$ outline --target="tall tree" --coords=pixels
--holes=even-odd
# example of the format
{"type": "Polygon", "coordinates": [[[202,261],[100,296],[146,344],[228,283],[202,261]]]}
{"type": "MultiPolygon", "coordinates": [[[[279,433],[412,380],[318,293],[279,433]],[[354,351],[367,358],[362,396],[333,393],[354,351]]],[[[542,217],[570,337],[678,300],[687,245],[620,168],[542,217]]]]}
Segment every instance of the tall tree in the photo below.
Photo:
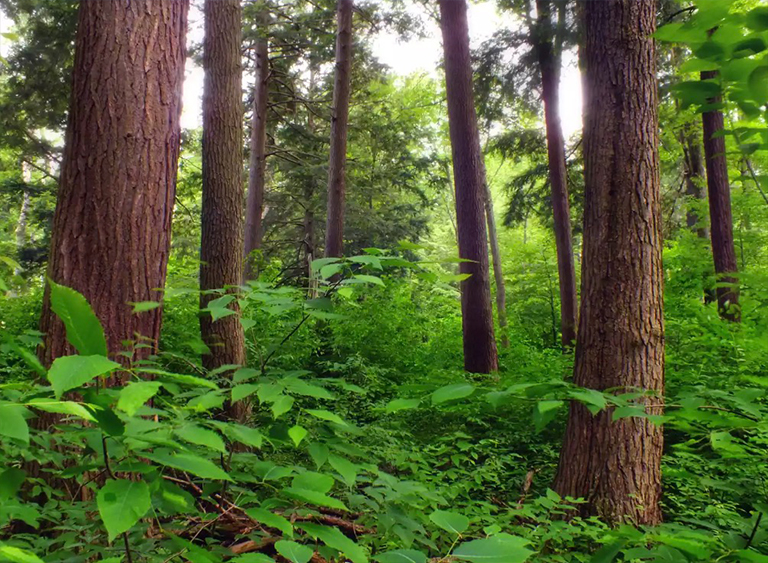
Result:
{"type": "Polygon", "coordinates": [[[269,14],[265,7],[259,16],[260,27],[253,51],[255,60],[250,145],[248,186],[247,193],[244,245],[245,263],[245,279],[251,278],[255,274],[252,253],[261,247],[263,232],[262,218],[263,214],[266,171],[267,113],[269,69],[267,31],[269,14]]]}
{"type": "Polygon", "coordinates": [[[495,285],[495,293],[498,323],[501,334],[501,343],[504,348],[509,347],[509,340],[507,332],[506,295],[502,265],[501,252],[499,244],[493,201],[493,197],[490,185],[485,181],[484,185],[485,209],[492,260],[495,285]]]}
{"type": "MultiPolygon", "coordinates": [[[[184,71],[188,2],[184,0],[138,0],[132,3],[112,1],[81,2],[79,9],[72,93],[56,209],[53,222],[48,278],[77,290],[89,300],[105,329],[109,351],[117,355],[124,340],[146,339],[152,346],[135,349],[134,360],[146,357],[154,348],[160,333],[161,312],[159,308],[134,315],[131,302],[160,301],[166,275],[180,138],[181,91],[184,71]]],[[[45,333],[44,364],[72,351],[66,343],[63,323],[52,313],[49,294],[46,290],[40,328],[45,333]]]]}
{"type": "MultiPolygon", "coordinates": [[[[702,113],[703,139],[707,179],[712,251],[716,275],[718,276],[718,286],[716,290],[718,309],[722,318],[735,322],[740,322],[738,278],[738,266],[734,243],[730,191],[726,155],[725,138],[722,133],[724,129],[724,119],[722,111],[718,107],[722,99],[718,96],[708,101],[714,108],[702,113]]],[[[715,71],[705,71],[701,73],[701,80],[715,80],[719,74],[715,71]]]]}
{"type": "MultiPolygon", "coordinates": [[[[559,90],[562,41],[556,41],[554,27],[552,23],[551,0],[536,0],[538,18],[534,32],[536,53],[541,76],[542,98],[544,108],[548,155],[549,177],[554,224],[559,278],[561,331],[561,342],[564,347],[571,347],[576,337],[577,306],[576,279],[574,262],[566,165],[565,144],[559,112],[559,90]]],[[[565,3],[561,3],[558,25],[561,33],[565,25],[565,3]]]]}
{"type": "MultiPolygon", "coordinates": [[[[580,323],[576,341],[575,385],[598,390],[647,391],[646,397],[636,400],[651,414],[661,414],[664,385],[664,336],[662,290],[663,279],[658,140],[658,112],[655,46],[652,37],[656,27],[656,0],[606,0],[584,3],[586,80],[586,106],[584,140],[585,178],[584,248],[580,323]]],[[[613,421],[612,408],[593,416],[583,404],[572,403],[554,487],[560,494],[587,499],[579,508],[581,514],[598,515],[611,522],[631,521],[640,524],[654,524],[660,521],[662,429],[646,418],[632,417],[613,421]]]]}
{"type": "Polygon", "coordinates": [[[443,45],[447,101],[455,186],[459,255],[464,260],[460,265],[461,273],[470,275],[461,284],[462,319],[465,369],[470,372],[487,373],[497,370],[498,364],[491,303],[489,267],[484,195],[485,170],[479,137],[473,91],[466,0],[439,0],[443,45]]]}
{"type": "MultiPolygon", "coordinates": [[[[205,291],[239,285],[242,275],[243,222],[242,218],[243,134],[241,42],[241,8],[239,0],[206,0],[204,7],[205,24],[203,54],[205,77],[203,98],[202,177],[203,175],[200,285],[203,292],[201,296],[201,309],[217,296],[205,291]]],[[[244,336],[238,313],[214,321],[208,314],[200,316],[202,338],[211,351],[203,356],[204,366],[211,369],[227,364],[243,364],[245,360],[244,336]]]]}
{"type": "Polygon", "coordinates": [[[346,158],[348,123],[351,81],[352,20],[353,0],[337,0],[337,19],[336,54],[330,145],[327,216],[325,250],[325,257],[340,257],[343,252],[343,237],[346,182],[346,158]]]}

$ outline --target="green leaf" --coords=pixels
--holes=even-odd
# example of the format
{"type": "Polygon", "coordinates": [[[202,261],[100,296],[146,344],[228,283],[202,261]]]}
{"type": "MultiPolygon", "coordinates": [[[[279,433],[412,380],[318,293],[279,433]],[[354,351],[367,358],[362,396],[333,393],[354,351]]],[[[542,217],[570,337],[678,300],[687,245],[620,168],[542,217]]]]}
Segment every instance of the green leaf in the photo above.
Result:
{"type": "Polygon", "coordinates": [[[52,364],[47,376],[52,385],[56,399],[60,398],[62,394],[69,390],[80,387],[95,378],[121,368],[121,365],[101,355],[79,356],[60,356],[52,364]]]}
{"type": "Polygon", "coordinates": [[[91,408],[91,413],[96,420],[99,427],[107,434],[111,436],[123,436],[125,429],[125,425],[111,408],[94,405],[91,408]]]}
{"type": "Polygon", "coordinates": [[[153,453],[143,453],[142,456],[162,465],[185,471],[202,478],[207,479],[232,481],[231,477],[219,467],[210,461],[204,458],[195,455],[183,453],[176,453],[172,454],[166,450],[159,450],[153,453]]]}
{"type": "Polygon", "coordinates": [[[0,435],[19,440],[25,443],[29,444],[29,429],[25,417],[27,411],[23,406],[11,403],[0,403],[0,435]]]}
{"type": "Polygon", "coordinates": [[[323,466],[327,460],[329,456],[329,449],[324,443],[314,442],[308,446],[308,452],[312,458],[315,464],[317,469],[323,466]]]}
{"type": "Polygon", "coordinates": [[[387,404],[385,408],[385,412],[389,414],[403,410],[417,408],[421,402],[421,399],[394,399],[387,404]]]}
{"type": "Polygon", "coordinates": [[[118,535],[129,530],[133,526],[148,512],[151,506],[149,487],[142,481],[121,480],[108,480],[98,493],[97,498],[97,504],[100,515],[109,535],[109,541],[113,541],[118,535]]]}
{"type": "Polygon", "coordinates": [[[580,402],[594,415],[601,411],[607,406],[607,402],[606,398],[602,392],[592,389],[583,388],[569,391],[570,397],[580,402]]]}
{"type": "Polygon", "coordinates": [[[279,554],[286,558],[292,563],[307,563],[313,555],[314,550],[308,547],[292,541],[285,540],[281,540],[275,543],[275,548],[279,554]]]}
{"type": "Polygon", "coordinates": [[[357,474],[359,467],[353,463],[346,459],[331,453],[328,460],[330,464],[342,477],[347,486],[352,487],[356,484],[357,474]]]}
{"type": "Polygon", "coordinates": [[[746,16],[746,23],[747,27],[755,31],[763,31],[768,30],[768,7],[764,6],[757,7],[749,11],[746,16]]]}
{"type": "Polygon", "coordinates": [[[541,432],[546,426],[550,422],[555,418],[559,409],[565,404],[564,401],[558,400],[547,400],[543,401],[538,401],[534,408],[533,419],[536,433],[541,432]]]}
{"type": "Polygon", "coordinates": [[[153,310],[161,306],[160,302],[150,301],[143,301],[141,302],[130,302],[129,304],[133,306],[133,313],[139,313],[148,311],[153,310]]]}
{"type": "Polygon", "coordinates": [[[226,453],[226,447],[221,437],[215,432],[195,424],[187,424],[173,431],[179,437],[187,442],[194,444],[203,446],[222,453],[226,453]]]}
{"type": "Polygon", "coordinates": [[[271,383],[262,383],[257,393],[258,398],[261,403],[273,403],[282,397],[283,386],[271,383]]]}
{"type": "Polygon", "coordinates": [[[339,416],[329,411],[320,409],[306,409],[306,412],[315,417],[322,420],[335,423],[344,426],[349,424],[339,416]]]}
{"type": "Polygon", "coordinates": [[[117,405],[118,409],[132,416],[153,397],[156,395],[162,386],[162,383],[155,381],[142,381],[138,382],[132,382],[127,385],[121,390],[117,405]]]}
{"type": "Polygon", "coordinates": [[[533,554],[532,550],[525,548],[530,542],[526,539],[503,533],[488,538],[470,541],[460,544],[453,553],[456,558],[469,560],[474,563],[523,563],[533,554]]]}
{"type": "Polygon", "coordinates": [[[87,356],[95,355],[108,356],[108,351],[104,331],[100,322],[85,298],[75,290],[58,284],[49,280],[51,309],[61,319],[65,326],[67,339],[80,355],[87,356]]]}
{"type": "Polygon", "coordinates": [[[300,395],[323,399],[332,400],[336,398],[332,393],[323,387],[311,384],[303,380],[294,377],[284,379],[282,382],[288,392],[300,395]]]}
{"type": "Polygon", "coordinates": [[[768,66],[759,66],[753,70],[748,79],[748,85],[754,101],[761,105],[768,103],[768,66]]]}
{"type": "Polygon", "coordinates": [[[358,544],[346,536],[338,529],[312,523],[303,523],[298,526],[314,538],[319,539],[329,547],[338,551],[345,555],[354,563],[368,563],[368,557],[367,552],[358,544]]]}
{"type": "Polygon", "coordinates": [[[17,493],[26,478],[26,472],[20,469],[11,467],[0,473],[0,499],[10,499],[16,496],[17,493]]]}
{"type": "Polygon", "coordinates": [[[214,382],[200,377],[189,375],[172,373],[161,370],[156,370],[149,368],[151,369],[142,369],[142,372],[157,375],[159,379],[165,380],[192,387],[204,387],[219,391],[219,387],[214,382]]]}
{"type": "Polygon", "coordinates": [[[293,537],[293,527],[289,520],[262,508],[250,508],[245,511],[250,518],[265,525],[279,530],[286,536],[293,537]]]}
{"type": "Polygon", "coordinates": [[[295,402],[294,398],[286,395],[281,395],[283,396],[278,397],[272,405],[271,409],[274,417],[276,419],[291,410],[295,402]]]}
{"type": "Polygon", "coordinates": [[[445,386],[433,392],[431,396],[432,404],[435,405],[441,404],[448,401],[464,398],[471,395],[474,391],[474,387],[468,383],[459,383],[461,384],[456,384],[445,386]]]}
{"type": "Polygon", "coordinates": [[[260,375],[260,371],[252,368],[238,368],[234,373],[232,378],[234,383],[237,384],[248,380],[260,375]]]}
{"type": "Polygon", "coordinates": [[[275,563],[274,559],[264,554],[260,553],[246,553],[228,560],[228,563],[275,563]]]}
{"type": "Polygon", "coordinates": [[[469,525],[469,519],[463,515],[458,513],[439,510],[435,510],[428,518],[439,527],[454,534],[459,535],[467,529],[469,525]]]}
{"type": "Polygon", "coordinates": [[[427,556],[423,552],[415,550],[405,549],[401,550],[396,550],[378,554],[372,558],[380,563],[426,563],[427,556]]]}
{"type": "Polygon", "coordinates": [[[288,431],[289,436],[292,440],[297,447],[308,433],[306,429],[298,425],[296,425],[291,428],[288,431]]]}
{"type": "Polygon", "coordinates": [[[297,488],[295,487],[284,488],[282,492],[288,496],[297,500],[310,504],[347,511],[349,510],[347,508],[341,501],[314,490],[297,488]]]}
{"type": "Polygon", "coordinates": [[[193,512],[195,508],[195,500],[193,496],[185,490],[173,483],[162,479],[160,482],[160,489],[155,493],[156,505],[157,509],[168,515],[185,514],[193,512]]]}
{"type": "Polygon", "coordinates": [[[306,472],[296,475],[292,481],[292,486],[296,488],[311,490],[322,493],[327,493],[332,489],[334,482],[333,478],[329,475],[322,473],[307,471],[306,472]]]}
{"type": "Polygon", "coordinates": [[[260,449],[263,442],[263,434],[256,429],[241,425],[230,423],[224,431],[224,432],[229,438],[233,440],[254,448],[260,449]]]}
{"type": "Polygon", "coordinates": [[[607,544],[602,547],[597,551],[594,554],[590,560],[590,563],[612,563],[621,551],[626,543],[626,539],[621,539],[621,540],[607,544]]]}
{"type": "Polygon", "coordinates": [[[378,277],[370,275],[360,274],[354,275],[353,279],[359,281],[363,283],[378,285],[378,286],[385,287],[385,283],[378,277]]]}
{"type": "Polygon", "coordinates": [[[233,403],[237,402],[245,398],[258,391],[260,387],[258,384],[244,384],[238,385],[232,388],[231,393],[233,403]]]}
{"type": "Polygon", "coordinates": [[[4,544],[0,544],[0,561],[7,561],[13,563],[43,563],[43,561],[33,553],[27,550],[22,549],[4,544]]]}

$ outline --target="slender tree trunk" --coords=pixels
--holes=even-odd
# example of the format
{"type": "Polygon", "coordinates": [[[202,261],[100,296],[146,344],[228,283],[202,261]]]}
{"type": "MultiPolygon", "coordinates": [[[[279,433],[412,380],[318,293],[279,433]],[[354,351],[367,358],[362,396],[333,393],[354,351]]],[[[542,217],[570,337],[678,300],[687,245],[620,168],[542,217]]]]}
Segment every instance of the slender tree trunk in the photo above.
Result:
{"type": "Polygon", "coordinates": [[[489,373],[498,370],[497,348],[494,331],[490,291],[490,281],[484,195],[484,168],[474,103],[466,0],[439,0],[443,45],[449,125],[453,162],[459,253],[461,258],[469,261],[460,263],[460,271],[470,276],[461,283],[462,315],[465,369],[470,372],[489,373]]]}
{"type": "MultiPolygon", "coordinates": [[[[584,3],[587,112],[585,116],[584,146],[585,160],[585,209],[581,315],[577,338],[574,384],[593,389],[647,390],[651,396],[636,401],[651,414],[658,415],[663,411],[664,367],[663,283],[656,69],[654,40],[656,0],[606,0],[584,3]]],[[[593,416],[581,403],[572,403],[554,487],[562,495],[584,498],[587,502],[578,508],[583,515],[597,515],[612,523],[630,521],[639,524],[660,523],[662,429],[645,418],[631,417],[612,422],[612,408],[593,416]]]]}
{"type": "Polygon", "coordinates": [[[247,192],[244,246],[245,261],[244,276],[246,280],[256,276],[252,253],[261,247],[263,232],[262,224],[265,188],[266,168],[267,113],[269,68],[267,34],[268,14],[265,10],[260,16],[259,20],[261,24],[260,36],[255,46],[255,64],[250,146],[248,187],[247,192]]]}
{"type": "MultiPolygon", "coordinates": [[[[716,291],[719,311],[722,318],[734,322],[740,322],[738,278],[738,266],[734,242],[729,180],[727,167],[725,139],[721,134],[724,128],[724,119],[722,111],[715,109],[702,113],[704,154],[706,164],[712,250],[715,269],[719,284],[729,284],[723,287],[717,287],[716,291]]],[[[701,80],[709,80],[717,78],[717,71],[701,72],[701,80]]],[[[722,99],[718,97],[710,100],[710,104],[719,104],[722,99]]]]}
{"type": "MultiPolygon", "coordinates": [[[[239,0],[206,0],[204,6],[205,26],[203,60],[204,67],[202,163],[203,185],[200,284],[203,291],[235,286],[241,282],[243,237],[242,210],[243,203],[242,184],[243,170],[241,76],[241,9],[239,0]]],[[[205,314],[200,317],[202,338],[211,351],[203,356],[204,366],[210,370],[226,364],[242,365],[245,361],[244,336],[238,313],[213,322],[210,315],[205,314]]],[[[201,308],[218,295],[202,294],[201,308]]],[[[237,411],[234,416],[239,419],[245,414],[237,411]]],[[[234,302],[231,307],[238,310],[234,302]]]]}
{"type": "MultiPolygon", "coordinates": [[[[31,202],[30,192],[28,186],[31,181],[31,171],[28,163],[22,161],[21,165],[22,171],[22,180],[24,184],[22,191],[22,203],[19,212],[19,216],[15,232],[17,255],[20,259],[23,250],[27,244],[27,233],[28,219],[31,202]]],[[[14,268],[14,275],[20,275],[21,271],[14,268]]]]}
{"type": "Polygon", "coordinates": [[[353,0],[337,0],[337,11],[338,29],[336,39],[336,59],[331,130],[326,234],[325,257],[342,257],[346,180],[346,159],[348,120],[351,82],[352,20],[353,0]]]}
{"type": "MultiPolygon", "coordinates": [[[[48,276],[57,283],[74,288],[88,299],[105,329],[109,351],[119,362],[129,361],[119,354],[124,340],[135,340],[137,333],[151,347],[135,349],[133,360],[140,360],[154,351],[160,333],[161,308],[134,314],[130,302],[161,301],[166,276],[180,139],[181,90],[184,74],[188,0],[136,0],[130,3],[113,1],[86,1],[80,3],[71,101],[56,209],[54,214],[48,276]]],[[[54,358],[74,352],[66,343],[64,327],[51,310],[49,293],[46,289],[40,328],[46,335],[41,360],[48,366],[54,358]]]]}
{"type": "MultiPolygon", "coordinates": [[[[701,144],[699,140],[695,135],[695,127],[689,127],[688,130],[683,132],[684,167],[686,191],[685,194],[697,200],[702,200],[706,199],[706,193],[704,187],[705,180],[701,144]]],[[[701,219],[695,210],[689,209],[686,215],[686,220],[687,226],[691,229],[695,229],[699,238],[705,239],[709,239],[709,233],[707,227],[701,224],[701,219]]]]}
{"type": "Polygon", "coordinates": [[[502,267],[502,261],[495,218],[492,193],[487,181],[484,182],[485,208],[488,230],[489,243],[491,251],[493,265],[494,279],[496,286],[495,299],[496,297],[497,316],[499,327],[501,334],[501,343],[504,348],[509,347],[509,340],[507,332],[506,297],[505,285],[502,267]]]}
{"type": "Polygon", "coordinates": [[[565,147],[559,112],[560,53],[555,51],[553,44],[554,34],[551,18],[551,0],[537,0],[538,21],[537,26],[537,52],[542,84],[542,98],[544,106],[548,152],[549,176],[550,182],[559,278],[561,341],[564,348],[572,347],[576,334],[577,310],[577,296],[568,192],[565,147]]]}

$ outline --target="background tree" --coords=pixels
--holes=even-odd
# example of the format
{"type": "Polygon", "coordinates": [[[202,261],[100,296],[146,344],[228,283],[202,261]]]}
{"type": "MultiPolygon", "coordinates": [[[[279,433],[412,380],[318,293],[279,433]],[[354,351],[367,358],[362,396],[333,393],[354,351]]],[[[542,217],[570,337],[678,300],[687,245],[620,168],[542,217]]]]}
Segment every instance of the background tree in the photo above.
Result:
{"type": "MultiPolygon", "coordinates": [[[[577,336],[574,384],[598,390],[616,389],[637,390],[660,395],[664,390],[664,328],[662,302],[663,281],[658,142],[656,56],[652,35],[656,27],[656,6],[654,0],[608,0],[584,5],[586,78],[585,82],[586,106],[584,138],[585,168],[585,210],[581,316],[577,336]]],[[[630,521],[641,524],[657,524],[660,520],[662,429],[645,417],[623,418],[614,422],[610,408],[593,416],[583,404],[572,403],[554,487],[559,493],[588,500],[579,510],[584,514],[595,514],[611,522],[630,521]]],[[[662,398],[652,395],[638,399],[650,415],[660,415],[662,398]]]]}

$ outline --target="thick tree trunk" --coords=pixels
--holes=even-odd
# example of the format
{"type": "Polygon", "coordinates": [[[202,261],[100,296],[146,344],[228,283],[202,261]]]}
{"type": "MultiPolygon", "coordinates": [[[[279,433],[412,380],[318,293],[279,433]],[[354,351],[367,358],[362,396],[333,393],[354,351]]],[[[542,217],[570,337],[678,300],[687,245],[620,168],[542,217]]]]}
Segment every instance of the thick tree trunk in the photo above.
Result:
{"type": "MultiPolygon", "coordinates": [[[[655,30],[655,0],[608,0],[584,3],[587,112],[585,116],[585,209],[581,315],[577,339],[574,384],[593,389],[643,390],[656,395],[637,400],[651,414],[661,414],[663,408],[664,368],[663,284],[656,67],[652,34],[655,30]]],[[[584,515],[597,515],[610,522],[632,521],[638,524],[660,523],[662,429],[645,418],[633,417],[612,421],[612,408],[593,416],[581,403],[572,403],[554,487],[560,494],[587,499],[578,510],[584,515]]]]}
{"type": "MultiPolygon", "coordinates": [[[[706,164],[712,250],[715,269],[719,284],[729,284],[716,289],[718,309],[722,318],[735,322],[740,322],[738,278],[738,266],[734,242],[730,192],[726,156],[725,138],[721,135],[724,128],[724,119],[722,111],[717,109],[702,113],[704,151],[706,164]]],[[[701,80],[709,80],[717,78],[717,71],[701,72],[701,80]]],[[[710,100],[711,104],[719,104],[720,97],[710,100]]]]}
{"type": "MultiPolygon", "coordinates": [[[[205,24],[203,61],[205,72],[203,99],[202,171],[203,181],[200,285],[203,291],[238,285],[241,281],[243,237],[242,210],[243,203],[242,182],[243,170],[241,76],[241,9],[239,0],[206,0],[204,7],[205,24]]],[[[213,369],[226,364],[245,364],[244,334],[238,314],[228,316],[214,322],[209,314],[200,316],[202,338],[211,351],[202,357],[206,368],[213,369]]],[[[205,308],[216,295],[201,295],[201,308],[205,308]]],[[[235,302],[230,307],[237,309],[235,302]]]]}
{"type": "MultiPolygon", "coordinates": [[[[118,354],[124,340],[136,340],[136,334],[152,346],[134,351],[133,360],[145,359],[154,349],[160,334],[161,308],[134,314],[130,302],[161,301],[166,276],[180,139],[181,88],[183,83],[188,0],[136,0],[130,3],[114,1],[88,1],[80,3],[71,102],[56,210],[54,214],[48,276],[57,283],[74,288],[88,299],[105,329],[109,351],[119,362],[129,361],[118,354]]],[[[40,328],[46,335],[42,360],[47,366],[57,357],[73,352],[66,343],[64,327],[51,310],[49,296],[46,290],[40,328]]]]}
{"type": "Polygon", "coordinates": [[[244,247],[245,262],[244,275],[246,280],[255,276],[252,252],[260,248],[263,234],[263,226],[262,222],[264,202],[266,170],[267,111],[269,66],[268,55],[268,45],[266,36],[268,15],[265,11],[260,17],[262,35],[255,45],[256,66],[254,76],[253,102],[251,126],[248,187],[247,192],[244,247]]]}
{"type": "Polygon", "coordinates": [[[507,332],[506,297],[506,293],[502,265],[501,255],[495,218],[492,193],[487,181],[484,183],[485,209],[487,222],[489,242],[492,257],[494,277],[496,288],[495,294],[497,311],[497,316],[499,327],[501,333],[501,343],[504,348],[509,347],[509,340],[507,332]]]}
{"type": "Polygon", "coordinates": [[[325,257],[341,257],[343,252],[343,238],[346,180],[346,159],[348,120],[351,82],[352,20],[353,0],[337,0],[337,13],[338,27],[336,39],[336,60],[331,129],[326,235],[325,257]]]}
{"type": "Polygon", "coordinates": [[[576,335],[577,309],[577,296],[568,192],[565,147],[559,112],[560,53],[555,51],[553,44],[554,37],[549,0],[537,0],[538,21],[537,26],[537,52],[542,84],[542,98],[544,107],[548,152],[549,178],[550,182],[559,279],[561,340],[563,347],[568,348],[572,346],[576,335]]]}
{"type": "Polygon", "coordinates": [[[469,261],[460,263],[460,271],[470,277],[461,282],[461,295],[465,369],[470,372],[489,373],[498,370],[497,350],[492,315],[484,191],[485,176],[474,102],[466,0],[439,0],[444,56],[448,113],[453,163],[459,250],[460,257],[469,261]]]}

